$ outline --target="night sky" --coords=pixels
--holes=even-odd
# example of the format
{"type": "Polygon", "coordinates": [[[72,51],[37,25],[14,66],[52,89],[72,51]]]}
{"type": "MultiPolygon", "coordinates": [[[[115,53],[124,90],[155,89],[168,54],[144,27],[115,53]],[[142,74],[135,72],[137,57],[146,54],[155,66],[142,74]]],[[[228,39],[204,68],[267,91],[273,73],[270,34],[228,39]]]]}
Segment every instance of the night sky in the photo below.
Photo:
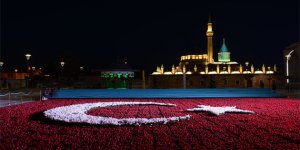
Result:
{"type": "Polygon", "coordinates": [[[222,38],[226,38],[226,43],[231,55],[232,60],[242,63],[246,61],[261,66],[262,64],[283,66],[283,50],[289,45],[299,40],[299,0],[279,1],[248,0],[244,1],[229,0],[188,2],[163,1],[83,1],[79,2],[71,1],[53,1],[1,0],[1,58],[5,63],[4,70],[11,70],[16,68],[25,70],[26,62],[24,54],[29,51],[32,55],[30,64],[52,70],[59,67],[59,61],[63,59],[66,63],[66,67],[82,65],[90,69],[102,69],[118,60],[126,60],[134,69],[144,69],[149,73],[155,70],[157,66],[163,64],[167,70],[171,69],[172,64],[178,65],[181,54],[206,53],[206,28],[209,14],[211,13],[214,33],[214,59],[217,60],[217,53],[221,46],[222,38]]]}

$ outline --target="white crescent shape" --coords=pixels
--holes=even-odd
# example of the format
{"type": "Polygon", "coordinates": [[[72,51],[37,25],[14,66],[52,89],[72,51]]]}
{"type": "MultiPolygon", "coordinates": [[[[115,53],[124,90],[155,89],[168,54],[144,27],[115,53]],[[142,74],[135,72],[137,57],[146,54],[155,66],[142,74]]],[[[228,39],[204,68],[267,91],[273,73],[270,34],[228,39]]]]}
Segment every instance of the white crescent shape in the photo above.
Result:
{"type": "Polygon", "coordinates": [[[90,103],[78,104],[60,107],[55,107],[57,108],[50,109],[44,112],[44,115],[48,118],[55,120],[72,123],[85,123],[99,125],[139,125],[144,124],[163,123],[165,124],[171,121],[176,121],[188,119],[192,116],[191,115],[179,116],[159,118],[122,118],[120,119],[111,117],[95,116],[90,115],[86,114],[86,113],[92,109],[100,108],[117,106],[132,105],[148,105],[171,106],[176,106],[176,105],[168,103],[145,102],[99,102],[95,103],[90,103]]]}

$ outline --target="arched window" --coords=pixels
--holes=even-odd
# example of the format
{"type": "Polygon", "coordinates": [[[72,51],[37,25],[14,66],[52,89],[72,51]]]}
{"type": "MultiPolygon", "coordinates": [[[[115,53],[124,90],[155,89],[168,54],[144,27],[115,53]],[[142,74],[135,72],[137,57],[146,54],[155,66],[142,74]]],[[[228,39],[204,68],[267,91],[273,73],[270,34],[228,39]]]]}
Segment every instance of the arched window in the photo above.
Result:
{"type": "Polygon", "coordinates": [[[240,84],[240,80],[236,80],[235,83],[238,87],[240,84]]]}

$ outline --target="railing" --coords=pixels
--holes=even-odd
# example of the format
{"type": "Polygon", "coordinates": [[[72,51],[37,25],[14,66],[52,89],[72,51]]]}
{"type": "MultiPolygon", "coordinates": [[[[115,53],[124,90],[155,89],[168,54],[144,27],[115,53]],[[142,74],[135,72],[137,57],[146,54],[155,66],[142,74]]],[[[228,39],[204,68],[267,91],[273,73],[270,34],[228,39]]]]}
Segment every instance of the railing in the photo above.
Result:
{"type": "MultiPolygon", "coordinates": [[[[25,99],[26,100],[27,98],[27,101],[31,101],[33,100],[33,96],[34,96],[32,91],[31,91],[27,93],[23,92],[11,92],[3,93],[1,94],[0,92],[0,100],[5,100],[7,101],[8,99],[8,105],[19,103],[23,103],[25,99]]],[[[39,100],[43,99],[42,98],[42,91],[40,91],[39,94],[39,100]]]]}

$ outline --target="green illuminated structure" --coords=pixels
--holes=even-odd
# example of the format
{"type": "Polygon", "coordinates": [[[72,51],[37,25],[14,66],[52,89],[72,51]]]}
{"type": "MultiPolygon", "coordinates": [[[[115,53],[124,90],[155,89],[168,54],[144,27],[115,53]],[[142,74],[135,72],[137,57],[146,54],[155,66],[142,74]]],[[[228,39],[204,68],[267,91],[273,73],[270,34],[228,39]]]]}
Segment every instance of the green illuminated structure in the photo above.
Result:
{"type": "Polygon", "coordinates": [[[223,39],[223,43],[221,48],[218,54],[218,61],[221,62],[230,62],[230,52],[229,52],[225,43],[225,39],[223,39]]]}
{"type": "Polygon", "coordinates": [[[101,73],[101,77],[102,85],[104,88],[111,89],[126,89],[131,88],[133,77],[134,79],[134,71],[126,64],[115,64],[113,65],[112,65],[107,69],[102,70],[101,73]]]}

